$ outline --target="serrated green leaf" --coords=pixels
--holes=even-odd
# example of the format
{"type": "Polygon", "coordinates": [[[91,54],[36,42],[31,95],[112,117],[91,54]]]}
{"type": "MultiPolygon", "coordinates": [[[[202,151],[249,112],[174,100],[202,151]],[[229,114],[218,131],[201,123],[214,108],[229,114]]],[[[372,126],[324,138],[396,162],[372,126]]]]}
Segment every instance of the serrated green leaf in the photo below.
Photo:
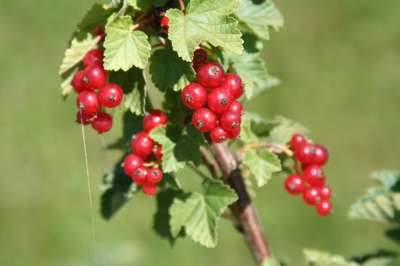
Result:
{"type": "Polygon", "coordinates": [[[106,25],[107,19],[113,12],[112,8],[107,8],[103,5],[98,3],[95,3],[89,10],[85,15],[78,25],[78,28],[74,35],[79,39],[80,39],[85,36],[92,31],[97,27],[106,25]]]}
{"type": "MultiPolygon", "coordinates": [[[[121,137],[113,143],[112,143],[106,147],[109,149],[117,149],[129,152],[131,151],[131,148],[130,143],[133,135],[137,134],[138,132],[143,131],[143,127],[142,123],[143,117],[141,116],[133,115],[130,111],[126,111],[123,115],[122,120],[123,130],[122,128],[123,133],[121,137]]],[[[116,120],[116,116],[117,114],[114,115],[114,120],[116,120]]]]}
{"type": "Polygon", "coordinates": [[[133,7],[134,9],[139,10],[144,10],[150,7],[150,3],[151,4],[149,0],[126,0],[127,4],[133,7]]]}
{"type": "Polygon", "coordinates": [[[242,22],[251,30],[261,38],[268,40],[270,36],[269,31],[271,27],[278,31],[283,25],[284,21],[283,16],[272,1],[268,0],[255,1],[253,0],[241,0],[240,6],[238,10],[235,14],[239,19],[242,22]]]}
{"type": "Polygon", "coordinates": [[[257,135],[253,132],[252,125],[252,121],[250,117],[246,112],[242,117],[241,130],[240,136],[240,140],[244,142],[245,143],[253,143],[258,142],[258,140],[257,135]]]}
{"type": "Polygon", "coordinates": [[[134,66],[143,69],[146,67],[150,56],[151,46],[145,33],[138,30],[132,31],[132,20],[130,16],[122,16],[124,17],[117,18],[108,23],[106,27],[106,38],[104,44],[105,52],[104,65],[105,69],[114,71],[121,70],[127,71],[134,66]]]}
{"type": "Polygon", "coordinates": [[[287,144],[295,133],[300,133],[305,135],[309,132],[308,131],[304,126],[299,123],[284,117],[280,116],[279,116],[274,119],[274,124],[276,124],[272,129],[270,132],[269,137],[270,142],[276,144],[287,144]]]}
{"type": "Polygon", "coordinates": [[[129,109],[132,113],[140,116],[145,114],[145,109],[146,97],[143,90],[142,90],[138,88],[134,90],[129,94],[125,97],[125,101],[124,104],[125,108],[129,109]]]}
{"type": "Polygon", "coordinates": [[[348,261],[343,257],[342,256],[329,254],[329,253],[316,250],[304,249],[304,254],[307,265],[312,266],[360,266],[359,264],[354,262],[348,261]]]}
{"type": "Polygon", "coordinates": [[[184,61],[178,57],[176,53],[169,47],[166,48],[155,50],[150,59],[150,72],[151,78],[154,84],[159,90],[164,91],[171,89],[175,91],[180,91],[195,78],[195,74],[190,64],[190,63],[184,61]]]}
{"type": "Polygon", "coordinates": [[[176,199],[170,209],[171,221],[170,219],[171,234],[176,235],[184,228],[185,232],[197,242],[204,246],[211,248],[217,246],[217,224],[222,212],[231,204],[237,200],[237,196],[234,191],[220,181],[208,180],[203,185],[204,190],[203,194],[197,193],[191,193],[189,197],[184,200],[176,199]]]}
{"type": "Polygon", "coordinates": [[[277,259],[273,257],[270,257],[268,258],[262,262],[262,266],[281,266],[281,264],[277,259]]]}
{"type": "Polygon", "coordinates": [[[174,49],[183,60],[187,61],[191,61],[194,50],[198,47],[201,42],[208,42],[215,46],[219,46],[228,51],[239,54],[243,51],[243,42],[241,38],[241,33],[238,27],[238,23],[236,19],[230,15],[238,8],[239,0],[222,0],[218,1],[210,0],[192,0],[188,6],[186,14],[177,9],[169,9],[166,14],[169,19],[169,27],[168,36],[172,43],[174,49]]]}
{"type": "Polygon", "coordinates": [[[256,181],[258,187],[264,186],[271,178],[273,173],[281,171],[282,169],[281,163],[278,157],[274,154],[265,149],[261,150],[251,150],[246,152],[242,163],[249,171],[253,177],[256,181]]]}
{"type": "Polygon", "coordinates": [[[398,192],[399,190],[397,187],[400,181],[400,171],[396,170],[382,170],[374,172],[371,176],[371,179],[378,181],[385,187],[394,191],[398,192]]]}
{"type": "Polygon", "coordinates": [[[78,70],[74,70],[69,73],[63,81],[61,85],[62,95],[64,97],[66,97],[69,93],[73,91],[73,86],[72,88],[71,82],[74,76],[77,71],[78,70]]]}

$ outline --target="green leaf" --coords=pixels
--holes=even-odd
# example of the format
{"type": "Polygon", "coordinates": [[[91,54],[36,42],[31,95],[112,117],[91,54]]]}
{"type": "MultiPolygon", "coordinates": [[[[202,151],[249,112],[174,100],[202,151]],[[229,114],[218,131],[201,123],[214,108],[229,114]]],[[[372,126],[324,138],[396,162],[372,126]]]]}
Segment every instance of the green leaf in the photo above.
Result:
{"type": "Polygon", "coordinates": [[[274,154],[265,149],[262,150],[251,150],[245,153],[243,161],[243,165],[247,168],[253,177],[256,181],[258,187],[264,186],[271,178],[273,173],[281,171],[282,169],[281,163],[278,157],[274,154]]]}
{"type": "Polygon", "coordinates": [[[125,97],[124,106],[131,111],[131,113],[138,115],[144,115],[145,113],[146,96],[144,90],[139,88],[138,88],[136,89],[135,89],[129,94],[125,97]]]}
{"type": "Polygon", "coordinates": [[[272,257],[269,257],[262,262],[262,266],[281,266],[281,264],[276,258],[272,257]]]}
{"type": "Polygon", "coordinates": [[[199,243],[204,246],[211,248],[217,246],[217,224],[222,212],[231,204],[237,200],[237,196],[233,190],[219,181],[215,181],[207,180],[203,185],[204,190],[203,194],[197,193],[198,192],[192,193],[185,200],[175,199],[173,204],[170,209],[171,218],[170,223],[171,233],[175,236],[184,228],[186,234],[192,237],[194,241],[199,243]]]}
{"type": "Polygon", "coordinates": [[[92,6],[78,25],[78,28],[74,35],[79,39],[80,39],[85,36],[92,31],[97,27],[106,25],[107,19],[113,12],[114,11],[110,8],[106,8],[104,5],[97,3],[92,6]]]}
{"type": "Polygon", "coordinates": [[[129,152],[131,151],[131,148],[130,143],[133,135],[137,134],[138,132],[143,131],[143,128],[142,123],[143,117],[135,115],[133,115],[130,111],[126,111],[123,115],[122,119],[123,131],[123,135],[117,140],[113,143],[112,143],[106,148],[111,149],[117,149],[129,152]]]}
{"type": "Polygon", "coordinates": [[[361,266],[357,263],[348,261],[343,257],[338,255],[333,255],[326,252],[315,250],[306,249],[305,251],[304,249],[304,254],[306,261],[307,265],[312,266],[361,266]]]}
{"type": "Polygon", "coordinates": [[[150,2],[149,0],[126,0],[127,3],[135,9],[138,10],[145,10],[149,8],[151,3],[150,2]]]}
{"type": "Polygon", "coordinates": [[[114,71],[121,70],[128,71],[131,67],[135,66],[139,68],[144,69],[148,62],[150,56],[151,46],[145,33],[138,30],[132,31],[132,18],[129,16],[122,16],[124,17],[117,18],[108,23],[106,27],[106,38],[104,44],[105,52],[104,65],[105,69],[114,71]]]}
{"type": "Polygon", "coordinates": [[[71,84],[71,82],[74,76],[77,71],[76,68],[75,70],[70,72],[63,81],[61,85],[62,92],[62,96],[65,97],[74,90],[71,84]]]}
{"type": "Polygon", "coordinates": [[[276,124],[272,129],[270,132],[269,139],[271,143],[278,144],[287,144],[295,133],[300,133],[306,135],[308,132],[307,128],[306,128],[302,125],[301,124],[284,117],[280,116],[279,116],[274,119],[273,123],[276,124]]]}
{"type": "Polygon", "coordinates": [[[385,187],[392,190],[392,191],[399,192],[399,188],[398,187],[400,180],[400,171],[396,170],[381,170],[379,171],[373,172],[370,178],[379,182],[385,187]]]}
{"type": "Polygon", "coordinates": [[[250,117],[246,112],[242,117],[241,130],[240,136],[240,140],[244,142],[245,143],[254,143],[258,142],[258,140],[257,135],[253,132],[252,125],[252,121],[250,117]]]}
{"type": "Polygon", "coordinates": [[[254,1],[256,0],[242,0],[238,11],[235,13],[239,20],[245,24],[252,32],[256,34],[261,38],[268,40],[270,36],[269,31],[271,27],[278,31],[283,25],[284,21],[283,16],[272,1],[268,0],[254,1]]]}
{"type": "Polygon", "coordinates": [[[63,75],[74,67],[79,63],[80,63],[86,54],[87,52],[96,47],[97,43],[99,40],[99,38],[94,38],[91,34],[87,34],[86,38],[85,39],[80,41],[76,38],[73,39],[70,46],[65,52],[64,59],[63,57],[62,63],[59,69],[59,75],[63,75]]]}
{"type": "Polygon", "coordinates": [[[180,91],[195,78],[195,74],[190,64],[184,61],[178,57],[176,53],[172,51],[170,47],[165,48],[154,51],[150,59],[150,72],[151,78],[154,84],[159,90],[164,91],[171,89],[175,91],[180,91]]]}
{"type": "Polygon", "coordinates": [[[219,46],[228,51],[239,54],[243,51],[243,42],[241,38],[241,33],[238,27],[238,23],[236,19],[230,15],[238,8],[239,0],[192,0],[188,6],[186,14],[177,9],[169,9],[166,14],[169,19],[169,29],[168,36],[172,43],[174,49],[183,60],[187,61],[191,61],[194,50],[198,47],[201,42],[208,42],[215,46],[219,46]]]}

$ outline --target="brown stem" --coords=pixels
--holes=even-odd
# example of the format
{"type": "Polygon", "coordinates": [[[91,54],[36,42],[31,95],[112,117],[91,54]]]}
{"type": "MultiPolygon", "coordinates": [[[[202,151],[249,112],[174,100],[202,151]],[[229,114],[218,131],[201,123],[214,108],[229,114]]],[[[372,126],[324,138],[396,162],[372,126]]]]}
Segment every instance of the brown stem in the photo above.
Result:
{"type": "Polygon", "coordinates": [[[185,7],[185,5],[184,0],[179,0],[179,2],[180,10],[184,11],[185,7]]]}
{"type": "Polygon", "coordinates": [[[264,235],[262,227],[258,219],[255,208],[251,203],[251,200],[247,192],[240,169],[239,168],[237,160],[226,144],[212,144],[211,150],[224,176],[224,181],[234,189],[239,197],[238,201],[230,206],[231,211],[238,221],[240,228],[244,235],[248,245],[258,264],[261,265],[265,260],[271,256],[271,254],[268,243],[264,235]]]}

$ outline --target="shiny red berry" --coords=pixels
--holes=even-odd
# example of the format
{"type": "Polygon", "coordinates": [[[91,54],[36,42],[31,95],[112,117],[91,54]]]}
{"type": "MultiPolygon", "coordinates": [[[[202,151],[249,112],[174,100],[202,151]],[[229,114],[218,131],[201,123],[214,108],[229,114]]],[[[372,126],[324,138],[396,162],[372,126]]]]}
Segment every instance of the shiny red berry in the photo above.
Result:
{"type": "Polygon", "coordinates": [[[163,155],[162,146],[158,144],[155,144],[153,147],[153,153],[154,157],[159,161],[162,160],[163,155]]]}
{"type": "Polygon", "coordinates": [[[224,129],[220,127],[215,127],[210,133],[210,137],[212,142],[215,143],[221,143],[228,139],[228,134],[224,129]]]}
{"type": "Polygon", "coordinates": [[[231,73],[225,74],[223,86],[227,88],[230,92],[234,99],[237,99],[241,97],[243,93],[243,86],[242,81],[239,75],[231,73]]]}
{"type": "Polygon", "coordinates": [[[185,106],[191,109],[197,109],[202,107],[206,104],[207,100],[207,92],[205,88],[198,83],[191,83],[185,87],[181,92],[181,99],[185,106]]]}
{"type": "Polygon", "coordinates": [[[169,27],[169,18],[167,16],[163,16],[161,19],[160,24],[162,27],[167,28],[169,27]]]}
{"type": "Polygon", "coordinates": [[[217,124],[217,116],[213,112],[206,108],[198,108],[193,114],[192,119],[192,123],[199,131],[204,132],[208,132],[216,128],[217,124]]]}
{"type": "Polygon", "coordinates": [[[295,156],[298,161],[304,164],[310,164],[313,162],[314,154],[314,145],[308,143],[304,143],[295,149],[295,156]]]}
{"type": "Polygon", "coordinates": [[[313,164],[308,166],[304,169],[304,178],[306,182],[312,186],[317,187],[321,187],[325,184],[325,180],[326,178],[321,167],[317,165],[313,164]]]}
{"type": "Polygon", "coordinates": [[[77,96],[76,103],[77,107],[81,110],[82,114],[89,117],[94,115],[98,113],[100,109],[100,106],[97,95],[95,92],[89,91],[83,91],[77,96]]]}
{"type": "Polygon", "coordinates": [[[91,66],[86,68],[85,68],[84,72],[83,81],[85,85],[86,88],[91,90],[99,88],[105,85],[107,81],[107,73],[102,67],[98,66],[91,66]]]}
{"type": "Polygon", "coordinates": [[[133,177],[134,173],[135,170],[143,165],[143,159],[140,157],[134,154],[130,154],[126,156],[123,163],[123,169],[126,175],[133,177]]]}
{"type": "Polygon", "coordinates": [[[329,155],[327,150],[323,145],[317,144],[315,147],[313,159],[313,163],[321,166],[325,165],[328,160],[329,155]]]}
{"type": "Polygon", "coordinates": [[[231,112],[227,111],[228,112],[224,112],[220,118],[220,126],[227,132],[236,130],[238,127],[240,130],[241,120],[241,116],[240,114],[235,112],[231,112]]]}
{"type": "Polygon", "coordinates": [[[83,59],[83,65],[86,67],[94,66],[98,66],[102,67],[103,65],[104,52],[102,50],[98,49],[92,49],[87,53],[83,59]]]}
{"type": "Polygon", "coordinates": [[[320,202],[321,200],[320,194],[319,193],[319,189],[314,187],[307,187],[303,192],[303,199],[306,204],[310,205],[314,205],[320,202]]]}
{"type": "Polygon", "coordinates": [[[144,159],[149,157],[152,153],[153,146],[154,144],[153,140],[149,137],[148,133],[143,131],[138,133],[132,138],[131,144],[132,152],[144,159]]]}
{"type": "Polygon", "coordinates": [[[298,175],[294,174],[292,174],[287,177],[284,184],[285,186],[286,191],[290,194],[293,195],[301,194],[305,188],[305,184],[303,179],[298,175]]]}
{"type": "Polygon", "coordinates": [[[228,137],[230,139],[234,140],[238,137],[239,137],[241,130],[241,128],[239,127],[237,128],[236,128],[230,131],[227,131],[228,137]]]}
{"type": "Polygon", "coordinates": [[[293,135],[290,142],[290,145],[293,151],[295,151],[304,144],[308,143],[307,142],[306,138],[301,134],[297,133],[293,135]]]}
{"type": "Polygon", "coordinates": [[[324,186],[320,188],[320,194],[321,198],[327,200],[331,198],[332,194],[332,189],[328,186],[324,186]]]}
{"type": "Polygon", "coordinates": [[[322,216],[326,216],[332,213],[333,208],[331,203],[327,200],[320,201],[322,202],[317,203],[316,208],[318,215],[322,216]]]}
{"type": "Polygon", "coordinates": [[[121,87],[117,84],[113,83],[108,83],[106,84],[100,88],[100,90],[98,94],[99,101],[102,106],[109,108],[114,108],[120,105],[122,101],[123,97],[123,91],[121,87]]]}
{"type": "Polygon", "coordinates": [[[100,112],[94,120],[93,119],[92,125],[93,129],[94,129],[100,134],[107,132],[110,130],[111,130],[113,123],[112,116],[104,112],[100,112]]]}
{"type": "Polygon", "coordinates": [[[222,85],[224,78],[224,70],[222,66],[218,63],[213,61],[209,62],[207,62],[201,65],[197,73],[197,78],[200,84],[204,87],[208,89],[211,89],[216,88],[222,85]]]}
{"type": "Polygon", "coordinates": [[[155,185],[161,182],[163,178],[163,172],[158,168],[150,168],[147,174],[147,184],[151,184],[155,185]]]}
{"type": "Polygon", "coordinates": [[[143,193],[146,195],[151,196],[155,196],[153,195],[157,194],[157,187],[154,185],[144,185],[142,189],[143,193]]]}
{"type": "Polygon", "coordinates": [[[153,110],[148,114],[144,117],[143,122],[143,127],[145,131],[149,132],[156,127],[164,125],[168,123],[168,118],[167,114],[160,110],[156,109],[154,110],[153,110]]]}
{"type": "Polygon", "coordinates": [[[219,87],[211,91],[208,95],[207,100],[208,108],[215,113],[221,113],[227,110],[232,102],[233,102],[233,98],[228,89],[227,89],[223,87],[219,87]]]}
{"type": "Polygon", "coordinates": [[[237,113],[242,114],[243,110],[243,108],[242,104],[236,101],[233,101],[228,108],[227,111],[233,112],[237,113]]]}
{"type": "Polygon", "coordinates": [[[208,54],[207,53],[204,49],[200,48],[194,52],[193,59],[193,67],[197,72],[201,65],[202,65],[206,62],[208,58],[208,54]]]}
{"type": "Polygon", "coordinates": [[[146,184],[148,171],[149,169],[143,166],[138,166],[133,172],[133,173],[131,177],[133,182],[139,185],[142,185],[146,184]]]}
{"type": "Polygon", "coordinates": [[[77,71],[74,76],[71,82],[71,86],[74,88],[75,92],[79,93],[85,90],[86,90],[86,85],[83,80],[84,75],[84,71],[77,71]]]}
{"type": "Polygon", "coordinates": [[[88,115],[90,116],[84,114],[80,111],[78,110],[76,114],[76,122],[80,124],[87,125],[91,123],[95,119],[96,115],[97,114],[92,115],[88,115]]]}

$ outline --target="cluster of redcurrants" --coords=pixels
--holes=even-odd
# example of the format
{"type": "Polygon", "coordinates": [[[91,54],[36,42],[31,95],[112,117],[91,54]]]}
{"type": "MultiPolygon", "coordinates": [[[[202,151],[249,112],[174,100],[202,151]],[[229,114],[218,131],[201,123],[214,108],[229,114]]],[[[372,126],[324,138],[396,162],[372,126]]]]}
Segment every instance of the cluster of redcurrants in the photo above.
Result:
{"type": "Polygon", "coordinates": [[[326,216],[332,212],[332,205],[330,201],[332,191],[330,187],[326,185],[326,175],[325,177],[322,167],[328,162],[328,150],[323,146],[318,144],[316,145],[309,143],[303,135],[299,134],[293,134],[290,144],[295,156],[295,160],[301,163],[302,173],[293,174],[288,176],[285,181],[285,187],[288,193],[295,195],[302,194],[304,202],[308,205],[316,206],[317,213],[321,216],[326,216]]]}
{"type": "Polygon", "coordinates": [[[76,121],[81,124],[87,125],[91,124],[94,129],[100,134],[109,131],[112,127],[112,116],[104,111],[105,108],[115,108],[121,104],[123,97],[123,90],[118,84],[112,83],[108,83],[108,72],[103,67],[103,51],[100,49],[92,49],[83,57],[83,63],[84,69],[76,72],[71,82],[72,86],[78,95],[76,101],[78,109],[76,121]]]}
{"type": "Polygon", "coordinates": [[[243,106],[236,100],[243,95],[243,85],[239,75],[232,73],[225,73],[223,67],[218,63],[214,61],[207,61],[208,57],[207,53],[204,49],[199,49],[194,52],[193,66],[197,74],[197,81],[191,83],[184,88],[181,93],[181,98],[185,106],[194,111],[192,118],[192,123],[200,132],[209,132],[212,143],[220,143],[228,139],[235,139],[240,135],[241,117],[243,106]]]}
{"type": "Polygon", "coordinates": [[[143,126],[144,130],[138,133],[132,137],[131,146],[132,152],[125,157],[122,166],[126,175],[130,176],[133,182],[142,187],[142,191],[147,195],[155,195],[157,192],[157,185],[163,180],[163,172],[160,170],[159,165],[162,158],[162,146],[154,142],[149,135],[150,131],[157,127],[168,123],[168,118],[166,114],[159,110],[153,110],[143,118],[143,126]]]}

